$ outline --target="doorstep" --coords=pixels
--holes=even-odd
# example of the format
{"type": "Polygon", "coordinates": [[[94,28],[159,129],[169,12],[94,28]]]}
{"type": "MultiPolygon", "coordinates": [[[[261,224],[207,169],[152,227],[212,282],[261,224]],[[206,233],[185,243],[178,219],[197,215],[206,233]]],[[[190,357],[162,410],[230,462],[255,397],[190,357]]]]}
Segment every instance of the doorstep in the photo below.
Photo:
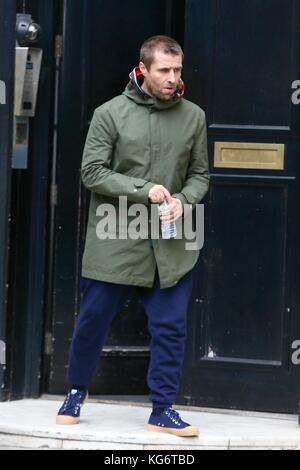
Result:
{"type": "Polygon", "coordinates": [[[80,424],[71,426],[59,426],[55,424],[56,413],[61,403],[55,396],[50,398],[28,399],[0,403],[0,447],[12,447],[16,448],[82,450],[86,449],[119,450],[178,450],[273,449],[300,449],[300,429],[297,416],[293,415],[201,408],[177,407],[184,420],[198,426],[201,432],[200,437],[182,438],[167,434],[150,432],[146,428],[151,406],[140,403],[91,399],[82,408],[80,424]]]}

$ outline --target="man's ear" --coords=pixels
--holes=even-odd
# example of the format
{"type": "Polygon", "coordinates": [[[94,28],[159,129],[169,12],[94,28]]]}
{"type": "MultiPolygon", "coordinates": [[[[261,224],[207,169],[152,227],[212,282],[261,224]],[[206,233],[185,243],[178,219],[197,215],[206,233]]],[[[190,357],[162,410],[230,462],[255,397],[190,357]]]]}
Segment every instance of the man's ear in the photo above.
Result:
{"type": "Polygon", "coordinates": [[[139,64],[139,68],[143,74],[147,73],[147,69],[144,63],[140,61],[139,64]]]}

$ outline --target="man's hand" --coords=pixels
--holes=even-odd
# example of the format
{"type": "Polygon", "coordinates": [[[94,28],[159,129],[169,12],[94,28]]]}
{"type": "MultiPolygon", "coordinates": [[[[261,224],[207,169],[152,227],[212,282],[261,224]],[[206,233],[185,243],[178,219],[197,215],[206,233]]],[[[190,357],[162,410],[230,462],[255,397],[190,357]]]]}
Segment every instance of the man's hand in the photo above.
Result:
{"type": "Polygon", "coordinates": [[[150,190],[148,196],[149,201],[152,203],[161,203],[166,199],[168,204],[172,203],[172,198],[168,190],[162,185],[154,185],[150,190]]]}
{"type": "Polygon", "coordinates": [[[161,212],[160,215],[160,220],[162,220],[168,223],[171,223],[177,220],[183,213],[183,207],[181,202],[179,199],[171,197],[171,200],[172,201],[168,202],[169,206],[167,210],[161,212]]]}

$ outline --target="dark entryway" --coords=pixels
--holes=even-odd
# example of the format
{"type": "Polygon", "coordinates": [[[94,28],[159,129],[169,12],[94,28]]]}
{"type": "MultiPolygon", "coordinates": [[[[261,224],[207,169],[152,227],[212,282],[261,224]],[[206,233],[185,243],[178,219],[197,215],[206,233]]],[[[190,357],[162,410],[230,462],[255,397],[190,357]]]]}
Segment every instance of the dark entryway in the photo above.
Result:
{"type": "MultiPolygon", "coordinates": [[[[53,279],[47,319],[45,369],[46,391],[52,393],[64,392],[66,385],[65,380],[69,346],[79,302],[78,285],[89,195],[82,187],[79,171],[83,146],[90,119],[96,107],[123,91],[129,79],[128,74],[138,62],[140,44],[148,37],[157,34],[168,34],[183,42],[184,20],[184,1],[147,1],[133,0],[129,2],[111,1],[89,1],[73,0],[64,2],[62,28],[63,46],[60,76],[58,139],[58,151],[56,165],[57,204],[55,208],[55,218],[53,252],[49,258],[54,260],[50,275],[53,279]]],[[[99,371],[90,391],[103,394],[147,394],[146,377],[149,353],[146,317],[137,298],[128,298],[120,315],[115,321],[104,351],[99,371]]]]}

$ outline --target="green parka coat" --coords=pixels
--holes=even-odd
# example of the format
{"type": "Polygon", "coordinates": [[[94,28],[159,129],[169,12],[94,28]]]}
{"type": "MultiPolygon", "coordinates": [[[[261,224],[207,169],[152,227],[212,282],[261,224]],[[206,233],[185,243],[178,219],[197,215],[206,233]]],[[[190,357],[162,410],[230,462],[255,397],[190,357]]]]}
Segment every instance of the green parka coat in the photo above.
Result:
{"type": "MultiPolygon", "coordinates": [[[[156,269],[158,269],[161,289],[176,285],[182,276],[192,269],[199,257],[199,250],[186,250],[186,239],[153,239],[149,238],[131,239],[122,237],[102,239],[99,235],[100,204],[113,204],[118,216],[119,196],[127,196],[128,206],[137,203],[146,204],[149,210],[148,192],[154,184],[161,184],[169,190],[172,196],[180,199],[183,204],[189,204],[193,206],[201,200],[207,192],[209,183],[205,115],[202,109],[183,98],[165,102],[144,96],[130,81],[123,93],[95,109],[84,148],[82,163],[82,182],[91,192],[91,197],[85,246],[82,265],[82,277],[114,283],[152,287],[156,269]]],[[[117,234],[122,233],[122,227],[118,225],[117,234]]]]}

